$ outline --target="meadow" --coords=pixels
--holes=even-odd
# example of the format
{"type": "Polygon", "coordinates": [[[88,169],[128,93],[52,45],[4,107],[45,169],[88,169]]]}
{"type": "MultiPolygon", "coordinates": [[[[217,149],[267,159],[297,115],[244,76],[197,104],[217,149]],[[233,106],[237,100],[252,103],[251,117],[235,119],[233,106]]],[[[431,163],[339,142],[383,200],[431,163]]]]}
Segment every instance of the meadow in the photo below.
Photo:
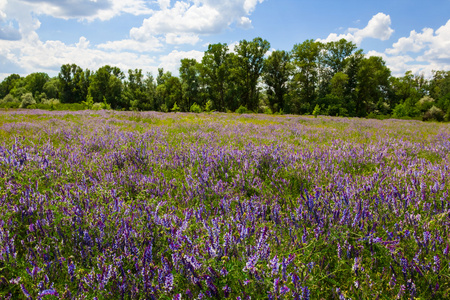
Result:
{"type": "Polygon", "coordinates": [[[0,111],[0,299],[365,299],[442,299],[450,297],[449,224],[450,124],[399,120],[376,120],[327,117],[257,115],[95,111],[59,112],[32,110],[0,111]]]}

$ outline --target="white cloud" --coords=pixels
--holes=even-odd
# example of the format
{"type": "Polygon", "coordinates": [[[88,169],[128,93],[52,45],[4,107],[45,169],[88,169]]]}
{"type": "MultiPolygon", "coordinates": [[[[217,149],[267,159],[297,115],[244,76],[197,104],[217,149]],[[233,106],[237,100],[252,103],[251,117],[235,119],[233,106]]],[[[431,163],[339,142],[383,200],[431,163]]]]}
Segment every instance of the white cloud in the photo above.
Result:
{"type": "Polygon", "coordinates": [[[134,28],[130,31],[130,36],[136,39],[141,39],[149,34],[178,34],[182,33],[197,34],[208,34],[219,33],[234,23],[244,27],[251,25],[251,21],[248,17],[255,8],[258,3],[262,3],[262,0],[233,0],[229,1],[209,0],[181,1],[176,1],[173,6],[169,8],[169,1],[159,1],[159,5],[165,9],[156,12],[151,16],[143,21],[142,27],[134,28]]]}
{"type": "Polygon", "coordinates": [[[85,37],[81,37],[77,43],[73,45],[68,45],[60,41],[50,41],[42,42],[39,40],[30,41],[24,40],[13,43],[9,41],[0,41],[0,49],[7,49],[9,51],[1,50],[6,53],[9,64],[18,65],[22,67],[24,73],[27,74],[34,72],[46,72],[52,75],[56,75],[63,64],[74,63],[84,68],[95,70],[107,64],[117,66],[123,70],[139,68],[145,71],[152,70],[146,66],[156,65],[155,59],[149,55],[145,55],[128,52],[116,52],[104,51],[90,47],[90,43],[85,37]]]}
{"type": "Polygon", "coordinates": [[[97,47],[100,49],[109,50],[118,52],[120,51],[129,50],[139,52],[145,52],[160,51],[163,46],[159,39],[153,36],[150,36],[146,39],[141,41],[132,39],[127,39],[115,41],[109,41],[105,43],[99,44],[97,47]]]}
{"type": "Polygon", "coordinates": [[[163,67],[165,71],[170,71],[173,75],[178,75],[179,71],[180,63],[181,59],[186,58],[196,59],[197,61],[201,61],[203,57],[204,53],[204,52],[194,50],[188,51],[181,51],[175,50],[173,51],[167,55],[162,56],[158,59],[160,60],[159,68],[163,67]]]}
{"type": "Polygon", "coordinates": [[[435,31],[430,28],[425,28],[419,33],[413,30],[408,37],[402,37],[383,53],[381,55],[391,69],[394,75],[401,75],[410,70],[417,74],[422,73],[426,75],[431,75],[432,70],[450,70],[450,52],[447,50],[450,49],[450,19],[447,23],[435,31]]]}
{"type": "Polygon", "coordinates": [[[168,44],[188,44],[195,45],[196,43],[200,41],[200,39],[198,35],[194,34],[188,34],[190,33],[185,34],[167,33],[165,36],[167,45],[168,44]]]}
{"type": "Polygon", "coordinates": [[[108,20],[122,13],[128,13],[136,15],[148,14],[152,13],[152,10],[148,8],[145,0],[22,0],[23,2],[28,3],[34,13],[37,14],[49,15],[56,18],[69,19],[79,19],[91,21],[97,19],[104,20],[108,20]]]}
{"type": "Polygon", "coordinates": [[[363,40],[367,38],[371,38],[378,39],[384,41],[389,39],[394,31],[390,26],[391,22],[390,16],[383,13],[378,13],[368,22],[367,26],[362,29],[354,28],[349,28],[345,34],[340,34],[332,33],[325,39],[318,39],[323,42],[337,41],[341,39],[345,39],[353,42],[359,46],[363,40]]]}

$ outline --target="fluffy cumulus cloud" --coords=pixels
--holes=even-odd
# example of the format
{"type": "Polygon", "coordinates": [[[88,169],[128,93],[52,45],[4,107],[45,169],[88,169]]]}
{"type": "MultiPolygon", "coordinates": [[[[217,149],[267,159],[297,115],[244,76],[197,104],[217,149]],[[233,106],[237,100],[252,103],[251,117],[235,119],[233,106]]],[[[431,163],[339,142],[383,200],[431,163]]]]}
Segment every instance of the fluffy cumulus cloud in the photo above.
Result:
{"type": "Polygon", "coordinates": [[[450,49],[450,19],[446,24],[437,29],[436,31],[430,28],[424,28],[421,32],[411,31],[408,37],[402,37],[383,53],[370,53],[368,54],[382,56],[392,70],[394,75],[402,75],[406,70],[411,70],[415,73],[422,73],[429,76],[433,70],[450,70],[450,52],[447,50],[450,49]]]}
{"type": "MultiPolygon", "coordinates": [[[[124,70],[138,68],[143,68],[143,66],[150,66],[156,64],[155,58],[149,55],[138,54],[130,52],[107,52],[90,46],[90,42],[84,37],[81,37],[78,42],[72,45],[68,45],[59,41],[50,41],[42,42],[38,40],[32,41],[21,41],[13,46],[7,45],[5,41],[0,42],[0,49],[4,49],[9,48],[9,51],[1,50],[6,53],[0,53],[6,60],[5,64],[21,66],[24,73],[39,72],[48,72],[53,75],[58,72],[61,65],[68,63],[74,63],[84,68],[95,70],[107,64],[116,66],[124,70]]],[[[145,71],[151,71],[150,69],[145,71]]]]}
{"type": "Polygon", "coordinates": [[[158,2],[161,9],[155,12],[148,18],[143,21],[142,26],[130,29],[130,38],[139,41],[145,41],[153,38],[158,35],[164,35],[167,43],[174,44],[194,44],[200,41],[199,35],[206,35],[220,33],[234,23],[241,28],[251,28],[251,21],[249,17],[256,7],[258,3],[262,3],[264,0],[232,0],[228,1],[210,0],[180,1],[175,1],[172,6],[169,0],[159,0],[158,2]]]}
{"type": "Polygon", "coordinates": [[[145,14],[149,14],[153,11],[148,8],[144,0],[21,0],[27,3],[32,7],[34,13],[49,15],[58,18],[69,19],[73,18],[77,19],[90,20],[98,19],[103,20],[108,20],[122,13],[130,13],[136,15],[145,14]]]}
{"type": "Polygon", "coordinates": [[[390,38],[394,31],[391,27],[391,20],[390,16],[380,12],[374,16],[372,18],[368,23],[367,26],[361,29],[355,28],[351,28],[347,29],[347,33],[341,34],[331,33],[327,38],[319,41],[325,42],[336,41],[341,39],[345,39],[353,42],[359,46],[363,40],[367,38],[371,38],[378,39],[384,41],[390,38]]]}
{"type": "Polygon", "coordinates": [[[184,58],[188,58],[195,59],[200,62],[203,56],[204,52],[194,50],[188,51],[183,51],[173,50],[172,52],[166,55],[161,56],[159,59],[160,63],[158,67],[163,68],[167,71],[169,71],[173,73],[174,74],[178,74],[178,70],[180,65],[180,60],[184,58]]]}

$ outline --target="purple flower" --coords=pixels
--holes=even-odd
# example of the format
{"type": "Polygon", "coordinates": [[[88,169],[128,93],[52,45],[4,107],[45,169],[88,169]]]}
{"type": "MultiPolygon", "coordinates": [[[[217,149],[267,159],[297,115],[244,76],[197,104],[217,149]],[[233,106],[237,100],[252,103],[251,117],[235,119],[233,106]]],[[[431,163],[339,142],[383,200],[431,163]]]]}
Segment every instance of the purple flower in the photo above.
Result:
{"type": "Polygon", "coordinates": [[[42,291],[37,295],[40,297],[46,296],[49,295],[55,296],[59,296],[58,292],[54,289],[47,289],[42,291]]]}
{"type": "Polygon", "coordinates": [[[434,258],[434,263],[433,270],[435,273],[439,273],[441,267],[440,263],[440,259],[438,255],[435,255],[434,258]]]}
{"type": "Polygon", "coordinates": [[[228,298],[231,292],[231,288],[227,285],[225,285],[222,289],[224,293],[224,297],[227,298],[228,298]]]}
{"type": "Polygon", "coordinates": [[[166,275],[164,283],[166,285],[164,286],[166,290],[171,291],[173,289],[174,279],[173,275],[172,273],[168,273],[170,274],[166,275]]]}
{"type": "Polygon", "coordinates": [[[26,298],[30,298],[30,294],[29,293],[25,287],[24,284],[20,284],[21,289],[26,298]]]}

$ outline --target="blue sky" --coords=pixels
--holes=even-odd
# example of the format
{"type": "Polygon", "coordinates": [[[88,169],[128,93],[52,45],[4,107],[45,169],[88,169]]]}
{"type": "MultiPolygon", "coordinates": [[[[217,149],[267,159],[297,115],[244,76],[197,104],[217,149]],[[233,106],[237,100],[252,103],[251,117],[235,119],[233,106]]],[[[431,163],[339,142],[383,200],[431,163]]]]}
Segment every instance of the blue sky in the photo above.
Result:
{"type": "Polygon", "coordinates": [[[402,75],[408,70],[429,76],[432,70],[450,70],[450,0],[418,1],[414,0],[342,1],[254,0],[152,0],[0,0],[0,80],[12,73],[24,75],[34,72],[46,72],[52,76],[57,75],[62,64],[75,63],[84,68],[95,70],[106,64],[117,66],[124,70],[138,68],[155,75],[159,66],[176,74],[181,58],[188,57],[200,60],[209,43],[227,43],[231,48],[242,39],[250,40],[258,36],[268,40],[272,49],[291,50],[294,44],[301,43],[307,39],[326,41],[336,40],[343,37],[353,41],[368,55],[382,56],[394,75],[402,75]]]}

